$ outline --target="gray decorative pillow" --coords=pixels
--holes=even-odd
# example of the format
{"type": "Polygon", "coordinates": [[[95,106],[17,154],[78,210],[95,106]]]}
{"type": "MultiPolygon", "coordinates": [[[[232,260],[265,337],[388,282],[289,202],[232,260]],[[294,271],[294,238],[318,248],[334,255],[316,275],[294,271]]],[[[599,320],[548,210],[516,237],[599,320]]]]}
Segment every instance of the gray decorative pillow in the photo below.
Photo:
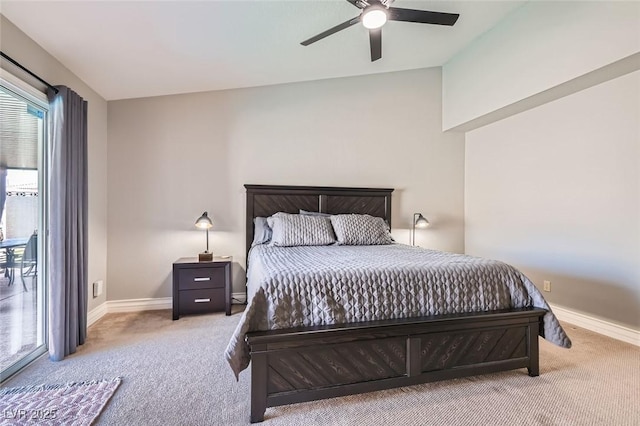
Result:
{"type": "Polygon", "coordinates": [[[342,215],[335,215],[330,218],[334,230],[336,235],[338,244],[343,245],[386,245],[394,242],[390,234],[388,226],[383,218],[368,215],[352,214],[346,214],[342,215]]]}
{"type": "Polygon", "coordinates": [[[267,218],[263,217],[255,217],[254,220],[254,236],[252,246],[263,244],[270,242],[272,235],[272,231],[271,227],[267,224],[267,218]]]}
{"type": "Polygon", "coordinates": [[[290,246],[303,246],[326,245],[335,243],[335,237],[329,218],[314,216],[308,216],[296,214],[290,214],[279,212],[268,218],[267,221],[273,232],[270,245],[285,247],[290,246]]]}

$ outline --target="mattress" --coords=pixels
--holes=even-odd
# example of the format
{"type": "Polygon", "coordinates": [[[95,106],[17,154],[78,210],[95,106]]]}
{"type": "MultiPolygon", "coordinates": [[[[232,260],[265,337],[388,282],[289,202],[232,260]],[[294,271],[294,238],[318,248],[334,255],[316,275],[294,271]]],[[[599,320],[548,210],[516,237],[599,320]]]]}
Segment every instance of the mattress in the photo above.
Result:
{"type": "Polygon", "coordinates": [[[571,347],[571,342],[542,295],[528,278],[514,267],[499,261],[396,244],[376,246],[312,246],[276,247],[265,245],[256,246],[250,250],[247,284],[249,297],[247,307],[224,353],[236,376],[249,365],[250,353],[244,336],[249,332],[305,326],[325,325],[437,315],[531,307],[547,309],[540,332],[544,338],[562,347],[571,347]]]}

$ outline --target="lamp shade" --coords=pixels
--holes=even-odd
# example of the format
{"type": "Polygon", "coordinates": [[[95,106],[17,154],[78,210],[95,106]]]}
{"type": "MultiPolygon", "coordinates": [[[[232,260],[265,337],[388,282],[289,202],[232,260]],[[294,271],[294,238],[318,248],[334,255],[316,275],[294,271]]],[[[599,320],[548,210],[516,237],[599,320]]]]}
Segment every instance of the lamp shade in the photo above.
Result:
{"type": "Polygon", "coordinates": [[[212,221],[208,216],[208,212],[205,211],[195,222],[195,226],[201,229],[209,229],[213,226],[212,221]]]}
{"type": "Polygon", "coordinates": [[[415,218],[415,227],[418,228],[425,228],[429,226],[430,224],[429,222],[422,214],[418,213],[418,216],[416,220],[415,218]]]}

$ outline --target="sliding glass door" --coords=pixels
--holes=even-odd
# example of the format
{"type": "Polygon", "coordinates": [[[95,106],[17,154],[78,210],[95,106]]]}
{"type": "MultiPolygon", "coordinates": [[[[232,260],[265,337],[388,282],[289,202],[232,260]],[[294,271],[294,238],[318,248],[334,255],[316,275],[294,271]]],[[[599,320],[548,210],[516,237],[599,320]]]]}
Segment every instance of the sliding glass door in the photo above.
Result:
{"type": "Polygon", "coordinates": [[[3,72],[0,81],[0,331],[0,377],[2,381],[26,365],[46,350],[46,249],[46,173],[47,121],[48,105],[44,95],[30,88],[24,83],[3,72]]]}

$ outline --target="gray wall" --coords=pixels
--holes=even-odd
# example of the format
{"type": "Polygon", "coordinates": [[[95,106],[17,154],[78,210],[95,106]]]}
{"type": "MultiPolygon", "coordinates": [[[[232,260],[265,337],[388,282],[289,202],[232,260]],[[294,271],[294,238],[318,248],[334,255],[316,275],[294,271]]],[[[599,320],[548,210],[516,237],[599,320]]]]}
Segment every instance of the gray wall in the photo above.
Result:
{"type": "Polygon", "coordinates": [[[213,253],[234,255],[234,291],[244,292],[244,249],[245,183],[382,187],[396,187],[393,200],[393,234],[399,241],[408,243],[412,212],[423,212],[433,226],[417,234],[419,245],[457,252],[463,252],[463,197],[464,141],[462,134],[441,133],[441,69],[433,68],[412,71],[255,88],[108,102],[109,168],[108,252],[109,300],[161,297],[169,297],[171,265],[177,257],[194,256],[204,249],[204,234],[194,227],[194,221],[206,209],[214,219],[211,243],[213,253]]]}
{"type": "Polygon", "coordinates": [[[604,83],[468,133],[466,141],[465,226],[466,250],[469,254],[500,259],[520,267],[541,289],[543,280],[551,280],[552,292],[543,294],[550,302],[634,328],[640,329],[640,83],[640,70],[604,83]]]}
{"type": "MultiPolygon", "coordinates": [[[[101,279],[106,279],[107,273],[107,107],[106,101],[2,15],[0,15],[0,49],[42,78],[54,85],[65,85],[73,89],[89,102],[88,125],[89,199],[88,214],[89,218],[88,233],[89,252],[88,257],[89,266],[88,275],[89,283],[101,279]]],[[[89,290],[89,311],[106,301],[106,293],[94,300],[89,290]]],[[[31,83],[33,81],[7,64],[6,70],[31,83]]]]}

